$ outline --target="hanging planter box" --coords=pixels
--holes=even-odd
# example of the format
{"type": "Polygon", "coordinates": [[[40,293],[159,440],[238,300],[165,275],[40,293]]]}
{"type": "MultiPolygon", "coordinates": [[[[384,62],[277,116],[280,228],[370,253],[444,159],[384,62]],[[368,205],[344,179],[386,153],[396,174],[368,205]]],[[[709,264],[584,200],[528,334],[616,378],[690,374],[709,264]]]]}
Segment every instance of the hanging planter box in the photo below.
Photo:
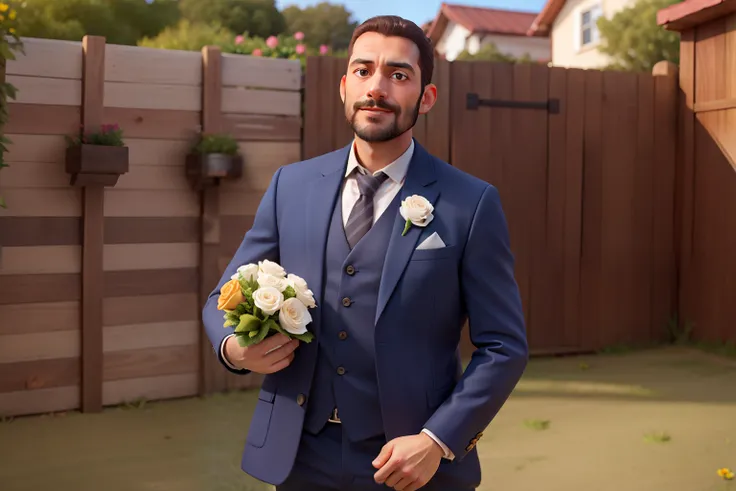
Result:
{"type": "Polygon", "coordinates": [[[221,153],[189,153],[186,159],[186,175],[193,187],[197,189],[213,185],[217,185],[221,179],[236,179],[241,177],[243,172],[243,159],[241,155],[233,155],[221,153]]]}
{"type": "Polygon", "coordinates": [[[109,187],[115,186],[120,175],[127,173],[129,169],[129,147],[120,146],[84,144],[68,147],[66,151],[66,170],[71,176],[70,184],[74,186],[84,186],[92,184],[101,185],[109,187]]]}

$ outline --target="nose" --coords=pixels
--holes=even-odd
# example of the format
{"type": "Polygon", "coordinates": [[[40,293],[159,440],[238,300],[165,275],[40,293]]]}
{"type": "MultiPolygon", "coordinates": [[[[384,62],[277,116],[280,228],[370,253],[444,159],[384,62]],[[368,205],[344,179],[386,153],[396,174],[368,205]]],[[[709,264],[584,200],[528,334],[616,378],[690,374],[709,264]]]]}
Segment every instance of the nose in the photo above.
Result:
{"type": "Polygon", "coordinates": [[[380,71],[376,71],[372,77],[370,81],[366,95],[368,98],[378,100],[387,98],[387,94],[385,86],[385,80],[383,76],[380,71]]]}

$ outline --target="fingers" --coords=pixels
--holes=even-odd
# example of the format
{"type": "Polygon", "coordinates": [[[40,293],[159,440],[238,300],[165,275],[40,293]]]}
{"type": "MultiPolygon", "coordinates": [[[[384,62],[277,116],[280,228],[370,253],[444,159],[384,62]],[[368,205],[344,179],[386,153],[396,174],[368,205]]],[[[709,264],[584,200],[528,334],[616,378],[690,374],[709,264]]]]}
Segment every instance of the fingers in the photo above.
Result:
{"type": "Polygon", "coordinates": [[[383,446],[381,451],[373,462],[374,467],[379,469],[384,466],[391,456],[392,454],[393,445],[390,442],[383,446]]]}
{"type": "Polygon", "coordinates": [[[253,347],[256,352],[262,356],[267,353],[271,350],[279,347],[280,346],[284,345],[290,341],[290,337],[280,333],[269,337],[265,339],[261,342],[253,347]]]}
{"type": "Polygon", "coordinates": [[[275,349],[263,357],[266,364],[273,364],[282,360],[290,355],[295,351],[299,344],[298,340],[295,339],[288,342],[280,347],[275,349]]]}
{"type": "MultiPolygon", "coordinates": [[[[393,474],[398,472],[403,464],[400,459],[396,458],[389,458],[387,462],[380,469],[374,476],[375,481],[379,484],[383,484],[385,482],[388,486],[388,480],[393,474]]],[[[399,481],[397,478],[394,483],[399,481]]],[[[400,478],[402,476],[396,476],[400,478]]]]}
{"type": "Polygon", "coordinates": [[[285,368],[290,365],[294,358],[294,353],[292,352],[288,356],[273,364],[268,368],[268,373],[274,373],[279,371],[285,368]]]}

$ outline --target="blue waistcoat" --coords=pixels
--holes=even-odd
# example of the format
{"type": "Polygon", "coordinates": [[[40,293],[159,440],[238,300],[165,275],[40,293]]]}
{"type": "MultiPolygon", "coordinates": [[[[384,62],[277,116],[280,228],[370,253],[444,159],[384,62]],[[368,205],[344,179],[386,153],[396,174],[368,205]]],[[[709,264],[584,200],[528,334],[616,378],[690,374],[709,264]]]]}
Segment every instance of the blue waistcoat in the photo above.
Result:
{"type": "Polygon", "coordinates": [[[319,337],[319,353],[304,428],[313,434],[321,430],[336,406],[345,432],[353,442],[384,433],[379,397],[375,364],[374,331],[379,288],[386,253],[400,203],[400,194],[393,201],[363,238],[351,250],[345,235],[342,214],[342,196],[338,199],[332,214],[325,252],[324,290],[321,331],[319,337]]]}

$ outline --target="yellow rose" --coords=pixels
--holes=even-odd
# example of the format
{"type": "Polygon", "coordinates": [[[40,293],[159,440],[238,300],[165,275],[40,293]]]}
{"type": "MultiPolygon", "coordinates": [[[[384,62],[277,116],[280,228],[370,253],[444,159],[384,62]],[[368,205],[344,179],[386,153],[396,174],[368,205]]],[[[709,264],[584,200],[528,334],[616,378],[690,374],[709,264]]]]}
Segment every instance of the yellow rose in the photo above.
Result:
{"type": "Polygon", "coordinates": [[[9,9],[9,5],[4,3],[0,3],[0,12],[4,12],[8,10],[9,9]]]}
{"type": "Polygon", "coordinates": [[[244,298],[239,281],[234,279],[229,281],[222,286],[218,300],[218,310],[234,310],[238,305],[244,301],[244,298]]]}
{"type": "Polygon", "coordinates": [[[9,16],[8,16],[10,20],[15,20],[17,15],[16,11],[13,10],[9,12],[9,16]]]}

